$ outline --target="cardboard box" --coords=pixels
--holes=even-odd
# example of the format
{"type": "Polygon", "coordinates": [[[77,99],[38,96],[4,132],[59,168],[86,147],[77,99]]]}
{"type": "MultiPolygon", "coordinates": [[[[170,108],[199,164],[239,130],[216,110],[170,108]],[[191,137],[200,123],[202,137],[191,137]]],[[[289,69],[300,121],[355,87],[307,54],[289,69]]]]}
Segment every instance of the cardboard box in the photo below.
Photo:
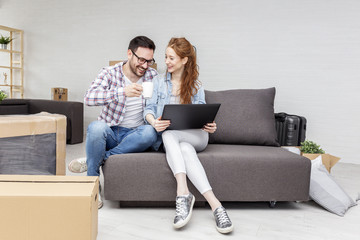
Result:
{"type": "Polygon", "coordinates": [[[0,174],[30,174],[39,175],[48,174],[65,175],[66,135],[66,116],[58,114],[41,113],[30,115],[1,115],[0,120],[0,174]],[[50,140],[54,140],[56,142],[47,142],[47,135],[51,136],[50,140]]]}
{"type": "Polygon", "coordinates": [[[309,158],[310,160],[314,160],[315,159],[320,155],[321,155],[323,164],[325,166],[329,173],[330,173],[331,169],[341,158],[328,154],[310,154],[302,153],[302,156],[309,158]]]}
{"type": "Polygon", "coordinates": [[[0,238],[5,240],[62,240],[66,239],[87,240],[95,240],[97,236],[98,224],[98,198],[99,182],[98,177],[56,176],[16,175],[0,175],[0,238]]]}
{"type": "Polygon", "coordinates": [[[313,160],[317,158],[320,155],[322,156],[322,162],[330,174],[331,169],[341,158],[329,154],[312,154],[304,153],[300,152],[301,146],[282,146],[282,148],[284,148],[292,152],[296,153],[299,151],[301,154],[302,156],[306,157],[311,160],[313,160]]]}
{"type": "Polygon", "coordinates": [[[52,88],[51,91],[51,98],[52,100],[61,101],[67,101],[68,99],[68,89],[66,88],[52,88]]]}

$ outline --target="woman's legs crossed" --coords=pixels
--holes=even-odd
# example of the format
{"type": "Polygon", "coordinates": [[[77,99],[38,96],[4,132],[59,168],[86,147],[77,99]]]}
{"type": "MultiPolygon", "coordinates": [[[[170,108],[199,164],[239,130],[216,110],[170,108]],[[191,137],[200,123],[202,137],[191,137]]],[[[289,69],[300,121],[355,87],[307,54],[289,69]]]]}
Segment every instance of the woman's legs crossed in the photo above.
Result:
{"type": "Polygon", "coordinates": [[[167,157],[168,163],[177,181],[177,195],[185,195],[189,193],[186,181],[186,174],[190,180],[199,191],[201,193],[211,190],[205,171],[197,156],[196,151],[201,151],[206,148],[208,140],[208,135],[205,131],[198,130],[170,131],[165,131],[162,135],[167,157]]]}

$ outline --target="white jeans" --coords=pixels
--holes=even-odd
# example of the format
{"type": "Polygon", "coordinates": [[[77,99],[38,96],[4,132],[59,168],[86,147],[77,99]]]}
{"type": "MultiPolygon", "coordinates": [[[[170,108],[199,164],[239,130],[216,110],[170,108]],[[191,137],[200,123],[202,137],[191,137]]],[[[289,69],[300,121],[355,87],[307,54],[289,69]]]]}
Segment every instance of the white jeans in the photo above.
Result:
{"type": "Polygon", "coordinates": [[[181,173],[185,173],[189,179],[201,194],[202,194],[212,189],[208,181],[204,168],[199,160],[196,152],[202,151],[207,147],[208,141],[208,133],[200,129],[190,129],[188,130],[169,130],[165,131],[162,135],[163,142],[166,153],[167,161],[174,175],[181,173]]]}

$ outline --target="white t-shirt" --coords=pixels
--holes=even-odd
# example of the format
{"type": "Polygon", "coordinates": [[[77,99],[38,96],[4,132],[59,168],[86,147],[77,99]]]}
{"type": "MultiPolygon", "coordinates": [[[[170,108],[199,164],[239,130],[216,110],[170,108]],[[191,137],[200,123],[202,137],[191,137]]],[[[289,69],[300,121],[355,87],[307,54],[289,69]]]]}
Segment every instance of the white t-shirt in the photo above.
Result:
{"type": "MultiPolygon", "coordinates": [[[[130,128],[136,128],[140,126],[140,125],[144,125],[143,110],[142,99],[142,95],[138,96],[140,97],[126,97],[125,106],[125,110],[124,117],[120,125],[121,127],[130,128]]],[[[125,86],[131,85],[132,83],[125,75],[125,86]]],[[[141,85],[143,81],[141,77],[136,83],[141,85]]]]}

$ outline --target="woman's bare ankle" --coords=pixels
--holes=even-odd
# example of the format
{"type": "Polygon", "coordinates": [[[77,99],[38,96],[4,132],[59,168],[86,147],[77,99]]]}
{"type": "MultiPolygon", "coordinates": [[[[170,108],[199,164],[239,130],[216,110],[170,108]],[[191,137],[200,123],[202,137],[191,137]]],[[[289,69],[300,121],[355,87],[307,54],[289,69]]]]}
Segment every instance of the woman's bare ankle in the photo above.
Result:
{"type": "Polygon", "coordinates": [[[189,195],[190,192],[188,190],[184,190],[182,191],[177,191],[177,196],[180,196],[189,195]]]}

